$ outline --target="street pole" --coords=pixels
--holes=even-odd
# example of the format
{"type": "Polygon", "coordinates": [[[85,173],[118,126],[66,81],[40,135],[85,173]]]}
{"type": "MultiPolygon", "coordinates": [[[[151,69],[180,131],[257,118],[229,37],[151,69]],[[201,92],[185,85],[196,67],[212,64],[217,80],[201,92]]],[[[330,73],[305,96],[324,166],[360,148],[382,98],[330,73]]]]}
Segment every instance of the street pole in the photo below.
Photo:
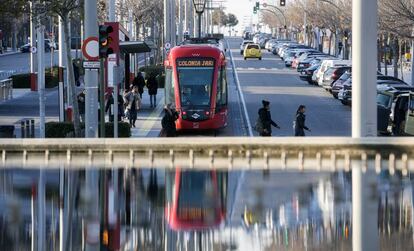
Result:
{"type": "Polygon", "coordinates": [[[170,1],[168,0],[164,0],[164,30],[163,34],[164,40],[164,44],[169,43],[171,43],[170,35],[171,31],[170,20],[170,10],[169,5],[170,7],[170,1]]]}
{"type": "Polygon", "coordinates": [[[186,0],[178,0],[178,13],[179,17],[178,18],[179,22],[178,27],[178,39],[177,43],[181,43],[183,40],[183,25],[185,21],[185,16],[183,12],[184,12],[183,4],[184,3],[182,2],[186,0]]]}
{"type": "Polygon", "coordinates": [[[198,13],[198,38],[201,38],[201,29],[202,25],[201,27],[202,19],[202,13],[198,13]]]}
{"type": "MultiPolygon", "coordinates": [[[[30,13],[30,46],[31,48],[36,47],[36,31],[35,22],[33,14],[33,4],[34,0],[33,0],[29,2],[31,10],[30,13]]],[[[35,74],[37,70],[37,66],[35,56],[36,55],[35,53],[31,53],[30,56],[30,72],[31,74],[35,74]]]]}
{"type": "MultiPolygon", "coordinates": [[[[85,106],[85,136],[88,138],[94,138],[98,137],[98,97],[98,72],[94,70],[85,70],[85,87],[86,91],[85,106]]],[[[97,17],[97,5],[96,0],[85,1],[85,19],[84,23],[85,29],[85,38],[98,36],[97,17]]]]}
{"type": "MultiPolygon", "coordinates": [[[[95,170],[89,170],[85,172],[85,181],[87,193],[90,195],[90,199],[87,200],[85,216],[85,224],[86,238],[85,251],[98,251],[100,248],[100,225],[99,218],[100,220],[99,201],[99,171],[95,170]]],[[[86,117],[85,126],[85,136],[88,138],[96,138],[98,135],[98,86],[98,72],[93,70],[87,70],[85,73],[86,99],[85,112],[86,117]]],[[[85,18],[84,22],[85,32],[85,37],[98,37],[97,4],[97,0],[89,0],[84,2],[84,8],[85,18]]]]}
{"type": "Polygon", "coordinates": [[[411,51],[410,49],[411,53],[410,53],[411,55],[411,85],[414,86],[414,40],[412,40],[411,45],[411,51]]]}
{"type": "MultiPolygon", "coordinates": [[[[353,94],[352,103],[352,138],[377,137],[377,116],[376,93],[376,64],[375,60],[377,51],[377,0],[352,0],[352,31],[353,37],[352,42],[353,58],[352,62],[353,80],[352,90],[353,94]]],[[[366,156],[361,156],[361,161],[355,160],[352,165],[352,202],[353,250],[356,251],[379,250],[377,225],[378,217],[377,199],[374,190],[375,176],[362,170],[363,167],[372,163],[365,163],[366,156]]]]}
{"type": "Polygon", "coordinates": [[[115,0],[108,0],[108,20],[111,22],[115,22],[115,0]]]}
{"type": "Polygon", "coordinates": [[[187,0],[188,16],[188,27],[189,35],[190,37],[194,37],[194,11],[192,5],[191,0],[187,0]]]}
{"type": "MultiPolygon", "coordinates": [[[[58,60],[60,71],[64,72],[63,70],[66,66],[66,51],[64,41],[64,30],[63,23],[61,17],[59,17],[58,33],[58,49],[59,47],[58,55],[58,60]]],[[[68,74],[66,73],[67,74],[62,74],[61,79],[59,79],[59,121],[62,122],[64,121],[64,113],[65,109],[64,98],[64,87],[65,89],[64,83],[64,79],[68,79],[66,78],[68,77],[62,76],[68,74]]]]}
{"type": "MultiPolygon", "coordinates": [[[[175,1],[169,1],[170,7],[170,13],[169,15],[171,20],[170,23],[171,26],[170,31],[171,31],[170,35],[171,39],[171,44],[173,48],[177,43],[176,42],[177,38],[176,33],[177,29],[176,24],[176,17],[175,12],[176,14],[176,8],[175,1]]],[[[180,21],[181,23],[181,20],[180,21]]]]}

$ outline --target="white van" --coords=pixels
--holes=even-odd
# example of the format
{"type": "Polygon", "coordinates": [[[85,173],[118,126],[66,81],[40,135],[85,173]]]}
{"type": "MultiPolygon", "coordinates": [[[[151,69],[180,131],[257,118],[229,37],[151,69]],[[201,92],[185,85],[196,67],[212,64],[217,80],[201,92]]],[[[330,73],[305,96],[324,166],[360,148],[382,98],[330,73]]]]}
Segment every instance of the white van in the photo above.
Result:
{"type": "Polygon", "coordinates": [[[312,81],[315,83],[318,83],[318,85],[322,85],[323,81],[323,76],[326,71],[331,67],[340,66],[351,66],[353,61],[349,60],[329,59],[323,59],[320,68],[316,71],[315,71],[312,77],[312,81]]]}

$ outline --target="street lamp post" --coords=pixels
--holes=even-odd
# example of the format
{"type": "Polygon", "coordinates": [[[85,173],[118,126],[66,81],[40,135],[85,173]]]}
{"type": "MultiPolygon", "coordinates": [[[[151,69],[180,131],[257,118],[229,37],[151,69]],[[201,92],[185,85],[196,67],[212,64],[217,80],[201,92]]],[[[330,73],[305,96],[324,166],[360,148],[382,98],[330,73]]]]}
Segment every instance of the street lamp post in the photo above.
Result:
{"type": "Polygon", "coordinates": [[[203,13],[205,9],[206,4],[206,0],[193,0],[193,4],[196,12],[198,15],[198,37],[201,38],[201,16],[203,13]]]}

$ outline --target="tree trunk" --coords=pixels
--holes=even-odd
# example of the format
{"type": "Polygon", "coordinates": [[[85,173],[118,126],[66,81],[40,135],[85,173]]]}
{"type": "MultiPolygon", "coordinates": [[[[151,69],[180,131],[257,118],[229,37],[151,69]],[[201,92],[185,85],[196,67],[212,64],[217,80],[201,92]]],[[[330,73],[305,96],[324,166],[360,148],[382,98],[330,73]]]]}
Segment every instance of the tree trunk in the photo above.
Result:
{"type": "Polygon", "coordinates": [[[68,85],[70,89],[71,93],[71,97],[73,106],[73,118],[75,134],[75,137],[80,137],[81,135],[80,120],[78,104],[77,99],[77,95],[74,76],[74,71],[72,61],[70,41],[69,24],[69,14],[66,14],[66,15],[62,17],[62,20],[64,28],[64,33],[66,50],[67,64],[67,69],[69,77],[69,81],[68,85]]]}
{"type": "Polygon", "coordinates": [[[379,36],[377,44],[377,71],[380,72],[381,72],[381,68],[382,54],[382,40],[381,36],[379,36]]]}
{"type": "Polygon", "coordinates": [[[332,41],[332,33],[331,31],[329,38],[329,45],[328,54],[331,55],[332,41]]]}
{"type": "Polygon", "coordinates": [[[393,73],[394,77],[398,78],[398,58],[399,60],[398,49],[399,45],[398,44],[398,39],[395,35],[393,38],[393,46],[392,44],[393,50],[393,73]]]}

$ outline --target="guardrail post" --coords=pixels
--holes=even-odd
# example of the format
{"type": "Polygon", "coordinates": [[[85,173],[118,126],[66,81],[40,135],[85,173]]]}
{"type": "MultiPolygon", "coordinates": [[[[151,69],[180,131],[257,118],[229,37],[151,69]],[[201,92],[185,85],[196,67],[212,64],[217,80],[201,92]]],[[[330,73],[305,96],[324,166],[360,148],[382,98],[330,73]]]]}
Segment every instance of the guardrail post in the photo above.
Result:
{"type": "Polygon", "coordinates": [[[35,120],[33,119],[31,119],[30,135],[31,138],[35,138],[35,120]]]}
{"type": "Polygon", "coordinates": [[[31,120],[27,119],[25,121],[25,138],[30,138],[30,121],[31,120]]]}
{"type": "Polygon", "coordinates": [[[5,90],[4,85],[3,83],[0,83],[0,101],[6,100],[4,98],[4,94],[5,90]]]}
{"type": "Polygon", "coordinates": [[[25,138],[25,121],[22,120],[21,123],[21,138],[25,138]]]}

